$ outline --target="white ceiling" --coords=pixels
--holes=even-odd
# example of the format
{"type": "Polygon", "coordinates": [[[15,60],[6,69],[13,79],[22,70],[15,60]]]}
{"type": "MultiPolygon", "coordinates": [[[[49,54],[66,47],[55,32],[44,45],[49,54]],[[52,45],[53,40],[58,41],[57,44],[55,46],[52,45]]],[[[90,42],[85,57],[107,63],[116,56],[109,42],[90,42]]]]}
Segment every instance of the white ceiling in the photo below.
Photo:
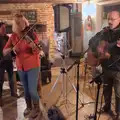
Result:
{"type": "Polygon", "coordinates": [[[96,0],[96,3],[100,5],[106,5],[117,4],[115,5],[120,4],[120,0],[96,0]]]}

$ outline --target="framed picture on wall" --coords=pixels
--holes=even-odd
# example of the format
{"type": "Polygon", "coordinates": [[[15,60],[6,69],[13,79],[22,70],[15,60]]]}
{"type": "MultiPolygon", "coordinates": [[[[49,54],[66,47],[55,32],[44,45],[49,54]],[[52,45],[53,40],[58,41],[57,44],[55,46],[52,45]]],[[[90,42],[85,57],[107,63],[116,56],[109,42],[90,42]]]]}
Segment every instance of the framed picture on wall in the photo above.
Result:
{"type": "Polygon", "coordinates": [[[35,10],[20,10],[20,11],[26,18],[26,20],[27,18],[30,23],[35,23],[37,20],[37,11],[35,10]]]}

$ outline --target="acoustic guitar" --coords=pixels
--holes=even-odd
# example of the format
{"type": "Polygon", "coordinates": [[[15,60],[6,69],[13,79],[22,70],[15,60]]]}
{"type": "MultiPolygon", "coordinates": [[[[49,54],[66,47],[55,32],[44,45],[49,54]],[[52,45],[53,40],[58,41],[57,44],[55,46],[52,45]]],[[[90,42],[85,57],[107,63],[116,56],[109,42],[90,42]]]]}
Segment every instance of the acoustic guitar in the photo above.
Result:
{"type": "Polygon", "coordinates": [[[88,65],[92,66],[96,66],[100,65],[103,60],[108,59],[111,57],[110,52],[111,48],[113,48],[116,44],[117,46],[117,41],[116,41],[112,43],[108,43],[107,41],[101,40],[103,41],[100,41],[98,46],[96,46],[96,50],[94,53],[90,47],[89,50],[87,52],[87,61],[88,65]]]}

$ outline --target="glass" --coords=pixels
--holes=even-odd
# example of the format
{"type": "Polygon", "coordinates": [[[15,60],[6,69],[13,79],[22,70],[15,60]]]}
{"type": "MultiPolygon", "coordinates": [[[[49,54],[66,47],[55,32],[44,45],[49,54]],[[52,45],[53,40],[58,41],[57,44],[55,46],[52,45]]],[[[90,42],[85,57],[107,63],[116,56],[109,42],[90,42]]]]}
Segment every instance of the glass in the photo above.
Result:
{"type": "Polygon", "coordinates": [[[114,19],[112,18],[108,18],[108,21],[111,21],[109,20],[114,21],[118,19],[119,18],[114,19]]]}

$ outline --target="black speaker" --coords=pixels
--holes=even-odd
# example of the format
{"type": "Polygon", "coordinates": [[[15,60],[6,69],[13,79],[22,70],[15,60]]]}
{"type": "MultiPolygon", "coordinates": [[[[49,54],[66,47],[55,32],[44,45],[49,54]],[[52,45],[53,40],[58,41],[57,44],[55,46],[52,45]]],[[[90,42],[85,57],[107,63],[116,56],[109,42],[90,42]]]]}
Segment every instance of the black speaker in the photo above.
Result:
{"type": "Polygon", "coordinates": [[[57,5],[53,7],[54,11],[54,15],[55,29],[56,32],[65,32],[69,30],[70,28],[70,11],[71,7],[68,5],[64,4],[61,4],[57,5]]]}

